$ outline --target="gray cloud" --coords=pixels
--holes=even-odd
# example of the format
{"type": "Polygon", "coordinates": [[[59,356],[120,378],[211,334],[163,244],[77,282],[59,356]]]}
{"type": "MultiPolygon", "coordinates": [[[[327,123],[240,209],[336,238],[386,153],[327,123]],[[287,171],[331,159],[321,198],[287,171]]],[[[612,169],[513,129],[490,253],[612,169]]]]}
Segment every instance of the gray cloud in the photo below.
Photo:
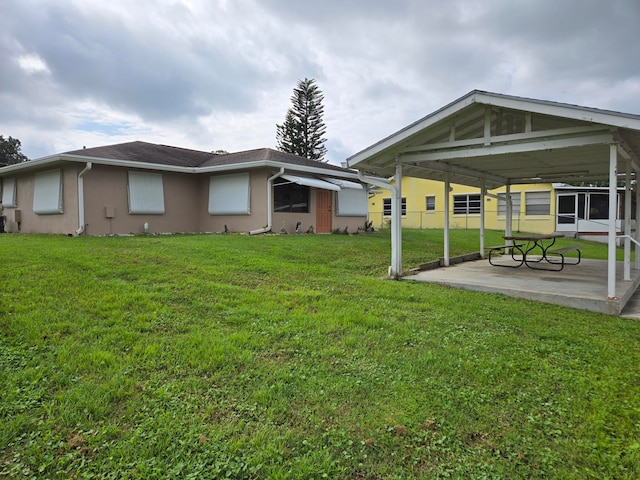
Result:
{"type": "Polygon", "coordinates": [[[329,0],[303,3],[296,0],[135,1],[88,2],[79,0],[3,0],[0,29],[0,133],[20,138],[27,155],[38,156],[82,145],[141,139],[204,149],[223,148],[230,150],[275,145],[275,124],[283,121],[293,87],[301,77],[315,78],[324,93],[330,157],[335,163],[475,88],[636,113],[640,112],[640,69],[637,52],[640,5],[636,0],[544,0],[515,2],[506,0],[398,0],[329,0]]]}

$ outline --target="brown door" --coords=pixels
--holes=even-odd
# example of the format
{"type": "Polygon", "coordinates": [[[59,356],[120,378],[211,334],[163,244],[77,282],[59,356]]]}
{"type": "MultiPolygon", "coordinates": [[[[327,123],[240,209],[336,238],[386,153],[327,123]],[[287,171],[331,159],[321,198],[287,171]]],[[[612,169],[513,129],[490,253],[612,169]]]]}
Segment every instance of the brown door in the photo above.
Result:
{"type": "Polygon", "coordinates": [[[322,190],[318,189],[316,192],[316,233],[330,233],[332,225],[332,196],[333,192],[329,190],[322,190]]]}

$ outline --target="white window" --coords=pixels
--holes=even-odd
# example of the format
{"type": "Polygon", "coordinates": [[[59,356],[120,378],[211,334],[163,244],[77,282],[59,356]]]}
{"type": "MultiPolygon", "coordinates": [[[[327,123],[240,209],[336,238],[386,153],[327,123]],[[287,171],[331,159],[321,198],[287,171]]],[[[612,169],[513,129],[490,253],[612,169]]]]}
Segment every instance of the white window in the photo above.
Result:
{"type": "Polygon", "coordinates": [[[426,211],[435,211],[436,207],[436,197],[433,195],[429,195],[427,196],[426,197],[426,211]]]}
{"type": "Polygon", "coordinates": [[[246,215],[250,214],[250,177],[249,173],[242,173],[238,174],[234,174],[210,177],[209,196],[208,211],[210,215],[246,215]]]}
{"type": "Polygon", "coordinates": [[[525,209],[525,213],[527,216],[544,215],[550,215],[550,191],[541,191],[539,192],[526,192],[525,197],[526,204],[525,209]]]}
{"type": "Polygon", "coordinates": [[[128,190],[129,214],[164,214],[165,210],[162,174],[133,171],[128,171],[128,190]]]}
{"type": "MultiPolygon", "coordinates": [[[[512,210],[512,214],[516,217],[520,215],[521,198],[521,194],[518,192],[511,192],[512,210]]],[[[498,201],[498,216],[506,216],[506,193],[500,193],[498,201]]]]}
{"type": "Polygon", "coordinates": [[[2,185],[3,188],[2,193],[2,202],[4,207],[17,207],[16,198],[16,178],[2,178],[2,185]]]}
{"type": "Polygon", "coordinates": [[[63,213],[63,191],[61,170],[58,169],[35,174],[35,178],[33,204],[33,212],[40,215],[57,214],[63,213]]]}
{"type": "Polygon", "coordinates": [[[453,199],[454,201],[453,211],[454,215],[463,214],[481,214],[481,196],[478,194],[464,194],[462,195],[454,195],[453,199]]]}
{"type": "Polygon", "coordinates": [[[341,191],[337,192],[337,216],[366,216],[368,212],[368,197],[367,192],[363,189],[343,188],[341,191]]]}
{"type": "MultiPolygon", "coordinates": [[[[390,216],[392,215],[391,206],[391,198],[384,198],[383,201],[383,215],[386,216],[390,216]]],[[[401,204],[401,214],[402,216],[406,216],[407,203],[406,197],[402,197],[401,204]]]]}

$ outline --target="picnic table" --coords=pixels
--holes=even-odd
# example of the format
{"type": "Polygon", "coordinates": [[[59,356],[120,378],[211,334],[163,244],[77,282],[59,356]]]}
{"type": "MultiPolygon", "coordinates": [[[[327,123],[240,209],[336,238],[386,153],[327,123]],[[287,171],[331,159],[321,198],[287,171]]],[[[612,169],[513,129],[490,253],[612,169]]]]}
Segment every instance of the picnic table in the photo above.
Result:
{"type": "Polygon", "coordinates": [[[580,263],[581,255],[579,246],[570,246],[559,248],[553,248],[557,238],[565,236],[556,232],[550,234],[537,234],[504,236],[503,238],[508,242],[513,242],[504,245],[489,247],[489,261],[491,265],[504,267],[515,268],[525,265],[531,269],[544,270],[559,271],[563,269],[565,265],[576,265],[580,263]],[[494,253],[505,253],[509,251],[515,263],[511,264],[497,263],[493,263],[492,258],[494,253]],[[568,259],[565,254],[572,251],[577,252],[577,258],[572,258],[568,259]]]}

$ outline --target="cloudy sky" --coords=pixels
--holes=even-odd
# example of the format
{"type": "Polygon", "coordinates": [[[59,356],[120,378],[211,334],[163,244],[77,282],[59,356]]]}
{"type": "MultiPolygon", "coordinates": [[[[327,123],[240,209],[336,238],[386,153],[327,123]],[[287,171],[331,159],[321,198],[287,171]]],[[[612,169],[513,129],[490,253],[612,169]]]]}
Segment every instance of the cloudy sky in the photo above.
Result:
{"type": "Polygon", "coordinates": [[[21,139],[23,152],[31,159],[74,149],[137,140],[204,150],[235,151],[275,146],[276,124],[283,122],[293,89],[300,78],[314,78],[323,93],[330,162],[336,163],[475,89],[640,114],[640,0],[106,0],[0,0],[0,134],[21,139]]]}

